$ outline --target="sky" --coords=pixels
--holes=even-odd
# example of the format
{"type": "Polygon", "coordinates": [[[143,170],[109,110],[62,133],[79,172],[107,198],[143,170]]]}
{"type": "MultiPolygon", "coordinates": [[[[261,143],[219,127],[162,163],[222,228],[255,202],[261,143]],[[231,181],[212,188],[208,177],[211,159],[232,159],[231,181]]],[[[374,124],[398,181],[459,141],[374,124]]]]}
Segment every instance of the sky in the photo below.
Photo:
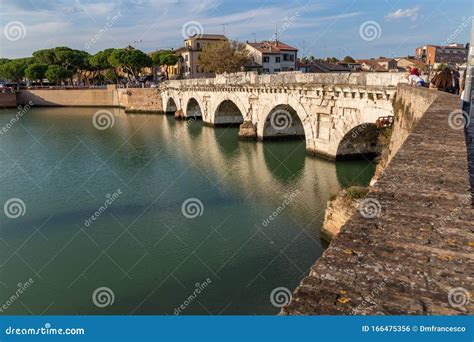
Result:
{"type": "Polygon", "coordinates": [[[164,48],[178,48],[182,46],[184,37],[193,33],[218,34],[225,33],[228,38],[243,41],[266,40],[273,39],[276,30],[279,40],[299,49],[299,56],[313,55],[319,58],[334,56],[340,58],[349,55],[357,59],[385,56],[390,57],[414,55],[416,47],[427,44],[468,43],[474,7],[473,0],[153,0],[118,0],[114,1],[86,0],[0,0],[0,57],[9,58],[28,57],[37,49],[65,46],[86,51],[92,54],[109,47],[119,48],[131,45],[146,52],[164,48]]]}

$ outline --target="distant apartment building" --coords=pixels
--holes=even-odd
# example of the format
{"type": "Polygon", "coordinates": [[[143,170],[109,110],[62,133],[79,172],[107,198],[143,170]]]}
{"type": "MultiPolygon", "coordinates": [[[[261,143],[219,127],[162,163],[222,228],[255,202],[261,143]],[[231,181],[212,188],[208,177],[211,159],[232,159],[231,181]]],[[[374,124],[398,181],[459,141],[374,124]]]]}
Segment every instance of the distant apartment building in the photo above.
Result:
{"type": "Polygon", "coordinates": [[[438,66],[439,64],[460,65],[467,63],[467,56],[468,52],[465,46],[461,44],[452,44],[445,46],[431,45],[427,45],[420,47],[416,49],[416,59],[434,67],[438,66]]]}
{"type": "Polygon", "coordinates": [[[279,41],[263,41],[252,43],[247,42],[246,47],[250,54],[253,63],[261,65],[263,73],[271,73],[289,71],[297,71],[297,55],[298,49],[279,41]]]}
{"type": "Polygon", "coordinates": [[[200,78],[213,77],[214,73],[205,72],[200,64],[199,56],[203,48],[209,44],[213,44],[227,40],[226,36],[217,34],[203,34],[199,35],[194,35],[184,40],[184,47],[174,50],[180,57],[177,67],[182,78],[200,78]]]}

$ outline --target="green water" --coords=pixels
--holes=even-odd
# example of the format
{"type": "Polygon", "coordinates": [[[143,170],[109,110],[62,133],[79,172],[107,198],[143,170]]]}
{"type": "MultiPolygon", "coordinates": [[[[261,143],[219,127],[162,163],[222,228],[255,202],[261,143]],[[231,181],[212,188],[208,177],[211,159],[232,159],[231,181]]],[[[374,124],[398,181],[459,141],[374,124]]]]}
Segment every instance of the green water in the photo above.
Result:
{"type": "MultiPolygon", "coordinates": [[[[24,216],[8,218],[3,209],[0,213],[0,307],[7,314],[172,314],[183,304],[180,314],[276,314],[280,310],[269,301],[272,290],[280,286],[293,290],[325,248],[319,237],[327,200],[341,188],[353,184],[368,184],[375,166],[368,162],[329,162],[306,156],[304,142],[294,141],[257,143],[237,141],[238,128],[204,128],[201,122],[185,123],[164,115],[128,115],[113,109],[115,122],[112,128],[97,130],[91,122],[97,108],[33,108],[0,136],[0,203],[2,207],[10,198],[20,198],[25,204],[24,216]],[[114,303],[102,308],[95,305],[92,299],[94,291],[101,287],[108,287],[114,294],[114,303]],[[203,203],[196,218],[183,216],[182,204],[190,197],[203,203]],[[31,278],[34,282],[12,301],[19,283],[24,284],[31,278]],[[113,199],[94,221],[85,222],[109,199],[113,199]],[[200,293],[196,293],[196,284],[200,284],[200,293]]],[[[5,127],[16,113],[3,110],[0,115],[0,127],[5,127]]]]}

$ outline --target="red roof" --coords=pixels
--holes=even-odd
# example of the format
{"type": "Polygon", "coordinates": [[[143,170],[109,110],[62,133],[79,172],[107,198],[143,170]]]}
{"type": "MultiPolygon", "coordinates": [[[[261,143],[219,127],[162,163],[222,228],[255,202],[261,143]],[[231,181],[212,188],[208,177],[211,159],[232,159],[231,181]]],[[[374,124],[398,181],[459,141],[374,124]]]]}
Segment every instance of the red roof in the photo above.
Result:
{"type": "Polygon", "coordinates": [[[275,42],[276,41],[261,41],[263,42],[247,43],[251,46],[263,53],[272,54],[278,54],[283,51],[298,51],[298,49],[288,45],[279,41],[275,42]]]}

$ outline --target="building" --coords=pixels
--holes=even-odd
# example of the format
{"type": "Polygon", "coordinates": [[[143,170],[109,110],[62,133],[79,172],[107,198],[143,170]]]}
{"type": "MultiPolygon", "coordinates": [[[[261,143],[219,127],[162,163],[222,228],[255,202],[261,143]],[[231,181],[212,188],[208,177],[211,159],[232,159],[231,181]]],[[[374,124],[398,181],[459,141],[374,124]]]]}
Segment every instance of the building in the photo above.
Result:
{"type": "Polygon", "coordinates": [[[407,58],[402,57],[400,58],[396,58],[397,62],[397,66],[400,71],[405,71],[407,67],[416,68],[421,71],[427,71],[429,67],[428,66],[427,64],[422,61],[418,60],[414,58],[406,57],[407,58]]]}
{"type": "Polygon", "coordinates": [[[297,61],[297,70],[298,70],[304,73],[329,73],[333,72],[336,73],[340,73],[351,72],[351,69],[345,66],[339,64],[322,61],[311,61],[307,63],[304,63],[300,61],[297,61]]]}
{"type": "Polygon", "coordinates": [[[440,64],[457,65],[461,65],[467,63],[467,57],[468,51],[464,45],[460,44],[452,44],[447,46],[427,45],[420,47],[416,49],[416,59],[436,68],[440,64]]]}
{"type": "Polygon", "coordinates": [[[227,40],[226,36],[215,34],[203,34],[199,35],[194,35],[184,40],[184,47],[176,50],[176,52],[180,57],[177,67],[179,71],[180,76],[184,78],[198,78],[215,77],[214,73],[206,73],[199,64],[199,57],[201,52],[204,47],[210,44],[213,44],[227,40]]]}
{"type": "Polygon", "coordinates": [[[297,71],[297,55],[298,49],[297,49],[279,41],[264,41],[252,43],[247,42],[246,47],[250,53],[252,60],[257,64],[262,66],[262,73],[271,73],[289,71],[297,71]]]}
{"type": "Polygon", "coordinates": [[[338,64],[349,69],[350,69],[351,72],[358,72],[362,71],[362,66],[360,63],[354,62],[356,63],[348,62],[340,62],[336,63],[338,64]]]}
{"type": "Polygon", "coordinates": [[[382,58],[378,58],[380,59],[361,60],[357,60],[357,64],[358,63],[361,65],[362,71],[375,72],[381,72],[398,71],[397,65],[397,61],[394,59],[382,58]]]}

